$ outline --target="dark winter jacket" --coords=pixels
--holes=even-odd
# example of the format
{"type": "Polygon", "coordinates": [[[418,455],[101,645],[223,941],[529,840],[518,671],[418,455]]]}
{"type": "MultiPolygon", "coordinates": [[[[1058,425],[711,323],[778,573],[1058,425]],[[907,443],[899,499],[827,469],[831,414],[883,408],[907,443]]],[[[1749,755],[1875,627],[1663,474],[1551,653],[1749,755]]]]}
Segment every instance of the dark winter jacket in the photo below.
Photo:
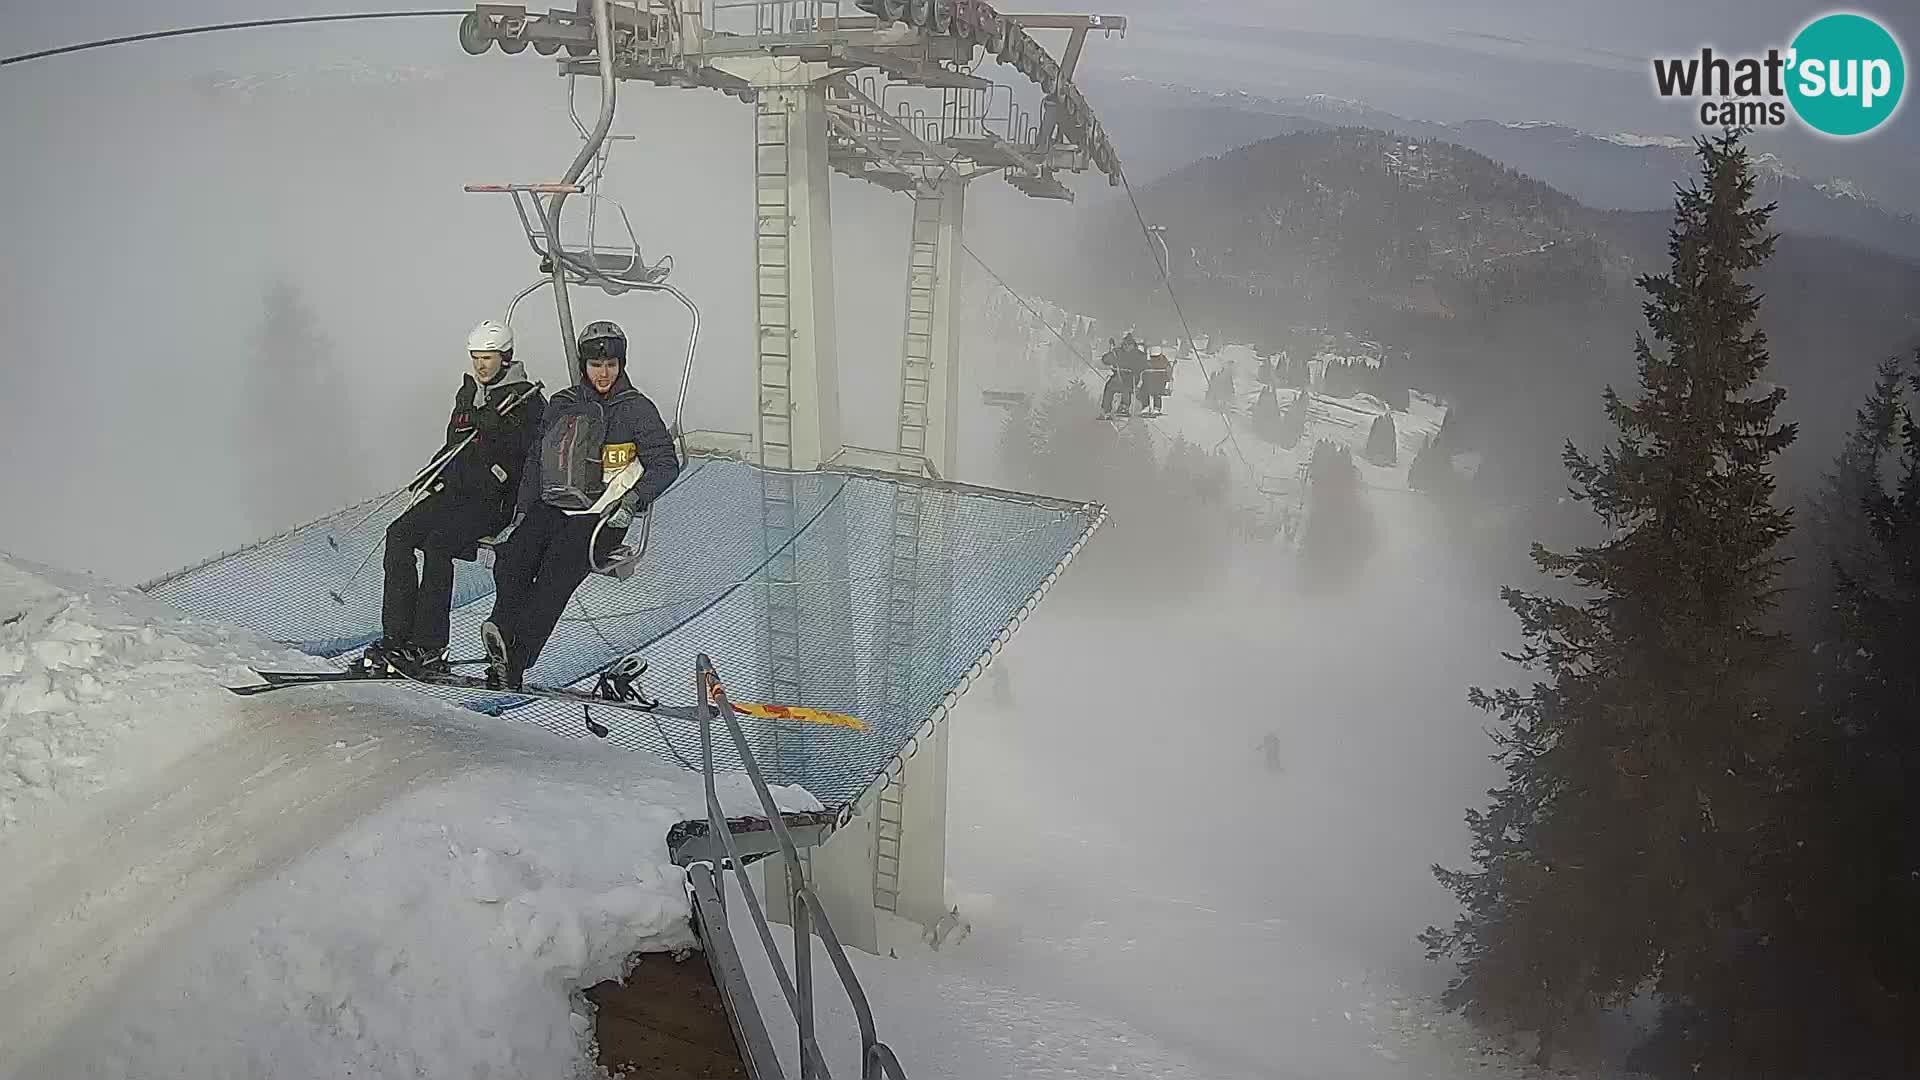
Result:
{"type": "Polygon", "coordinates": [[[540,429],[546,400],[537,390],[508,413],[500,416],[499,407],[529,390],[532,386],[523,366],[517,362],[506,365],[491,384],[482,385],[469,373],[458,392],[447,430],[447,445],[453,446],[473,433],[474,441],[452,459],[440,476],[448,494],[489,503],[501,525],[510,518],[521,483],[529,449],[540,429]],[[493,416],[480,416],[482,410],[493,410],[493,416]]]}
{"type": "MultiPolygon", "coordinates": [[[[624,369],[604,398],[583,378],[580,383],[556,393],[546,408],[542,433],[570,415],[598,412],[606,421],[599,485],[587,493],[596,497],[605,490],[605,482],[637,457],[646,472],[636,485],[620,500],[620,505],[633,514],[645,510],[676,480],[682,466],[672,437],[653,402],[633,386],[624,369]]],[[[529,448],[517,505],[518,512],[527,512],[541,499],[541,439],[535,438],[529,448]]]]}
{"type": "Polygon", "coordinates": [[[1173,371],[1170,361],[1163,355],[1151,357],[1145,370],[1142,384],[1146,393],[1156,396],[1164,396],[1169,392],[1173,371]]]}

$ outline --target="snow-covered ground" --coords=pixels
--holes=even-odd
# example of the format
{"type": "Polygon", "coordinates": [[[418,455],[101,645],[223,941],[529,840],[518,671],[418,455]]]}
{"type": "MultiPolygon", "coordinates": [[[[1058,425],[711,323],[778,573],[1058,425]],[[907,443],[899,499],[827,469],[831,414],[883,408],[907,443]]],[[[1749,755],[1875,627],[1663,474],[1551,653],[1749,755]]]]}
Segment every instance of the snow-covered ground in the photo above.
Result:
{"type": "MultiPolygon", "coordinates": [[[[1149,422],[1158,442],[1178,436],[1207,449],[1219,448],[1229,456],[1237,490],[1246,502],[1284,492],[1297,493],[1301,471],[1318,441],[1328,441],[1350,448],[1365,483],[1377,489],[1405,490],[1407,472],[1415,455],[1438,433],[1446,408],[1430,398],[1414,394],[1409,411],[1392,413],[1397,437],[1397,462],[1387,467],[1368,462],[1363,454],[1374,420],[1391,411],[1386,403],[1365,393],[1339,399],[1314,392],[1304,433],[1294,448],[1283,448],[1256,435],[1248,418],[1262,388],[1255,378],[1259,356],[1252,346],[1231,344],[1181,361],[1163,416],[1149,422]],[[1206,402],[1206,380],[1204,372],[1216,373],[1224,368],[1233,371],[1238,400],[1232,418],[1233,440],[1229,442],[1222,412],[1206,402]]],[[[1275,393],[1283,410],[1298,393],[1283,388],[1275,393]]]]}
{"type": "MultiPolygon", "coordinates": [[[[220,683],[250,681],[245,664],[300,660],[240,631],[200,626],[138,594],[0,558],[0,791],[7,814],[0,855],[0,1077],[563,1077],[590,1070],[589,1027],[575,990],[616,975],[632,952],[689,946],[683,874],[669,862],[664,838],[675,821],[705,816],[698,778],[649,758],[459,711],[395,687],[306,688],[249,700],[224,693],[220,683]]],[[[722,790],[729,813],[755,805],[743,779],[722,790]]],[[[787,809],[819,807],[803,790],[779,793],[787,809]]]]}

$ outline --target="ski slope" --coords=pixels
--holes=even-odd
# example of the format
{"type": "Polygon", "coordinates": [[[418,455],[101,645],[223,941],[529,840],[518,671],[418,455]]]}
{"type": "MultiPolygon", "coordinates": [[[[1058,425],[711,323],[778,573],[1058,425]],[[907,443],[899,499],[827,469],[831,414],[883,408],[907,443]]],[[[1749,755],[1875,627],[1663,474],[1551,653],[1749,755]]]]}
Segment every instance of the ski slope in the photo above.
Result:
{"type": "MultiPolygon", "coordinates": [[[[699,777],[649,757],[481,717],[393,686],[301,689],[258,701],[233,698],[220,684],[247,679],[247,663],[313,664],[240,631],[197,624],[139,594],[0,557],[0,899],[0,1077],[561,1077],[591,1073],[590,1023],[577,989],[618,975],[630,954],[690,947],[683,873],[671,864],[664,840],[674,822],[705,816],[699,777]]],[[[757,805],[740,776],[721,793],[730,814],[757,805]]],[[[819,809],[804,790],[777,791],[785,809],[819,809]]]]}
{"type": "MultiPolygon", "coordinates": [[[[1364,452],[1373,421],[1391,410],[1384,402],[1368,394],[1337,398],[1314,391],[1304,432],[1296,446],[1286,449],[1255,434],[1249,415],[1263,388],[1255,379],[1259,353],[1249,345],[1227,344],[1196,359],[1190,354],[1180,359],[1164,416],[1147,420],[1136,417],[1131,422],[1150,424],[1157,443],[1164,445],[1176,437],[1227,454],[1241,503],[1258,506],[1270,498],[1299,494],[1302,472],[1319,440],[1349,448],[1364,482],[1375,489],[1406,490],[1406,478],[1414,456],[1435,437],[1445,417],[1445,406],[1416,393],[1408,411],[1392,413],[1397,437],[1397,459],[1394,465],[1378,466],[1365,459],[1364,452]],[[1231,420],[1234,437],[1229,441],[1222,413],[1207,402],[1203,367],[1212,374],[1224,369],[1234,372],[1237,400],[1231,420]]],[[[1275,393],[1283,410],[1299,392],[1282,388],[1275,393]]],[[[1170,357],[1179,351],[1168,345],[1170,357]]]]}

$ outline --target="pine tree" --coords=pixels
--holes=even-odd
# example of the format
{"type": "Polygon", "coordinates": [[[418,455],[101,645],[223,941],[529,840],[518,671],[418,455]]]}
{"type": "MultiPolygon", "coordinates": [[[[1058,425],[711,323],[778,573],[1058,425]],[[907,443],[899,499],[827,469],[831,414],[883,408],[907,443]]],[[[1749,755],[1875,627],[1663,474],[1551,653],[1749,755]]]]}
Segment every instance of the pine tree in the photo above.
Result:
{"type": "Polygon", "coordinates": [[[1250,418],[1255,432],[1260,437],[1269,441],[1278,442],[1284,425],[1284,416],[1275,390],[1271,384],[1263,387],[1251,410],[1250,418]]]}
{"type": "Polygon", "coordinates": [[[1375,466],[1392,466],[1398,462],[1398,436],[1391,412],[1377,416],[1370,429],[1365,451],[1366,458],[1375,466]]]}
{"type": "Polygon", "coordinates": [[[1413,490],[1427,492],[1431,494],[1443,494],[1453,489],[1456,476],[1452,463],[1452,454],[1442,447],[1437,432],[1415,457],[1410,467],[1408,477],[1408,487],[1413,490]]]}
{"type": "Polygon", "coordinates": [[[1361,478],[1347,447],[1323,439],[1316,443],[1307,468],[1306,516],[1299,553],[1311,586],[1336,585],[1350,577],[1371,555],[1375,537],[1373,516],[1363,497],[1361,478]]]}
{"type": "Polygon", "coordinates": [[[1877,384],[1812,511],[1821,563],[1808,593],[1818,599],[1809,621],[1816,724],[1794,746],[1797,839],[1766,867],[1791,897],[1771,935],[1782,958],[1760,974],[1768,991],[1796,1021],[1776,1036],[1765,1063],[1795,1067],[1800,1075],[1914,1075],[1920,1059],[1920,887],[1920,727],[1913,722],[1920,699],[1920,428],[1911,403],[1920,399],[1920,358],[1910,368],[1893,360],[1882,366],[1877,384]]]}
{"type": "Polygon", "coordinates": [[[1312,397],[1309,391],[1303,389],[1296,392],[1293,400],[1288,404],[1283,413],[1275,442],[1283,448],[1292,449],[1297,446],[1306,429],[1311,407],[1312,397]]]}
{"type": "Polygon", "coordinates": [[[1306,390],[1309,380],[1308,360],[1303,356],[1297,359],[1291,354],[1284,356],[1284,363],[1280,370],[1278,387],[1299,390],[1306,390]]]}
{"type": "Polygon", "coordinates": [[[1810,504],[1807,534],[1814,580],[1806,591],[1823,609],[1811,622],[1819,641],[1846,633],[1849,628],[1835,624],[1837,594],[1844,588],[1876,590],[1887,584],[1887,561],[1872,528],[1872,519],[1884,505],[1888,459],[1898,448],[1905,411],[1902,393],[1906,367],[1896,359],[1882,363],[1872,395],[1856,414],[1857,422],[1824,485],[1810,504]]]}
{"type": "Polygon", "coordinates": [[[1207,405],[1219,411],[1230,412],[1234,410],[1237,404],[1237,391],[1231,365],[1223,364],[1209,376],[1205,399],[1207,405]]]}
{"type": "MultiPolygon", "coordinates": [[[[1543,676],[1528,689],[1472,690],[1470,701],[1504,721],[1496,740],[1508,777],[1486,812],[1470,812],[1474,870],[1434,870],[1466,910],[1450,930],[1423,934],[1431,956],[1459,955],[1462,968],[1444,998],[1450,1005],[1540,1032],[1542,1063],[1571,1021],[1625,1001],[1648,983],[1671,1008],[1710,1007],[1723,1000],[1739,954],[1753,939],[1750,866],[1767,853],[1777,760],[1788,719],[1768,701],[1763,685],[1785,643],[1763,625],[1774,602],[1789,514],[1773,505],[1772,461],[1795,436],[1773,420],[1785,391],[1754,392],[1768,361],[1765,336],[1751,328],[1760,303],[1744,276],[1772,254],[1771,207],[1751,208],[1754,181],[1740,131],[1698,142],[1704,181],[1678,195],[1668,274],[1638,281],[1649,297],[1643,309],[1659,350],[1637,339],[1641,396],[1629,404],[1609,388],[1603,402],[1619,438],[1596,462],[1569,443],[1563,455],[1576,498],[1592,507],[1611,538],[1565,555],[1534,546],[1539,570],[1587,593],[1579,603],[1505,588],[1502,595],[1519,619],[1525,645],[1510,657],[1543,676]]],[[[1706,1075],[1726,1075],[1725,1061],[1696,1061],[1706,1075]]],[[[1748,1032],[1726,1030],[1721,1054],[1748,1032]]]]}
{"type": "Polygon", "coordinates": [[[281,277],[268,282],[263,294],[261,319],[254,338],[255,358],[248,377],[243,422],[250,434],[253,481],[247,489],[257,527],[265,531],[283,528],[364,495],[359,441],[352,437],[353,413],[334,347],[297,287],[281,277]]]}

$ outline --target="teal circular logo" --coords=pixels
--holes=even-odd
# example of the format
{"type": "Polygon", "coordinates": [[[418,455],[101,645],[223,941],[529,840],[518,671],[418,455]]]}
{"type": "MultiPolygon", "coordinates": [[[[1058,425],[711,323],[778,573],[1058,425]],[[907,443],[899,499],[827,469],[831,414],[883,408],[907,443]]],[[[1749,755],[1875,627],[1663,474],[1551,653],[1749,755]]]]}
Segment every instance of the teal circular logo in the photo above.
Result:
{"type": "Polygon", "coordinates": [[[1849,137],[1868,133],[1887,121],[1897,110],[1904,92],[1904,58],[1897,39],[1875,20],[1858,14],[1838,13],[1817,18],[1800,31],[1791,44],[1788,96],[1798,116],[1813,129],[1830,136],[1849,137]]]}

